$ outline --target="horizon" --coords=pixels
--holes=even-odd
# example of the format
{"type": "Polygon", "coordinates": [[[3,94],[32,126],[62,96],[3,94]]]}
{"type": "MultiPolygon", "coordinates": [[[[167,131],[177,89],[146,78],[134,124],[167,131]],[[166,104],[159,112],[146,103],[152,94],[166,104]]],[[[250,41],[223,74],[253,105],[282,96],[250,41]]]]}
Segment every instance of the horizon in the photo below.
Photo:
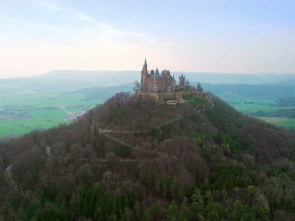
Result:
{"type": "MultiPolygon", "coordinates": [[[[68,70],[64,69],[66,70],[52,70],[45,73],[33,75],[19,76],[10,76],[4,77],[0,76],[0,80],[17,79],[25,78],[29,78],[40,77],[49,74],[53,72],[78,72],[136,72],[140,73],[140,70],[68,70]]],[[[295,73],[239,73],[231,72],[233,73],[223,72],[207,72],[183,71],[172,71],[168,69],[167,70],[171,71],[172,75],[173,73],[182,74],[180,73],[187,74],[200,74],[225,75],[255,75],[253,76],[260,75],[285,75],[294,75],[295,78],[295,73]]],[[[160,68],[159,67],[159,71],[165,70],[160,68]]],[[[151,70],[153,69],[148,69],[151,70]]]]}
{"type": "Polygon", "coordinates": [[[1,48],[0,61],[0,79],[41,75],[54,70],[111,70],[115,71],[128,70],[140,70],[144,57],[148,58],[149,67],[166,67],[174,72],[224,73],[245,74],[270,73],[285,74],[295,74],[294,62],[295,58],[295,16],[292,10],[295,4],[289,1],[219,1],[213,0],[204,2],[188,0],[180,2],[166,0],[159,2],[152,0],[130,1],[110,1],[106,2],[89,0],[85,1],[30,0],[22,1],[18,0],[12,1],[0,0],[1,4],[0,14],[1,48]]]}

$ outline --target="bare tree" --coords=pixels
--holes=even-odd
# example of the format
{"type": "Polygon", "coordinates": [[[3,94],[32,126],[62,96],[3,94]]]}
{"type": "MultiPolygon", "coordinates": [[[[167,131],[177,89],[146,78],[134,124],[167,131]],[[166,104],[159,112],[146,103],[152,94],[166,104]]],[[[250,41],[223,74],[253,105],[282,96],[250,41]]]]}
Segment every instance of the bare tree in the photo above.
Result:
{"type": "Polygon", "coordinates": [[[198,81],[197,86],[197,90],[202,91],[203,89],[200,83],[198,81]]]}
{"type": "Polygon", "coordinates": [[[136,90],[137,88],[137,90],[141,88],[141,84],[136,80],[134,83],[135,87],[136,90]]]}
{"type": "Polygon", "coordinates": [[[184,86],[185,85],[186,86],[190,86],[190,81],[189,80],[185,80],[184,86]]]}

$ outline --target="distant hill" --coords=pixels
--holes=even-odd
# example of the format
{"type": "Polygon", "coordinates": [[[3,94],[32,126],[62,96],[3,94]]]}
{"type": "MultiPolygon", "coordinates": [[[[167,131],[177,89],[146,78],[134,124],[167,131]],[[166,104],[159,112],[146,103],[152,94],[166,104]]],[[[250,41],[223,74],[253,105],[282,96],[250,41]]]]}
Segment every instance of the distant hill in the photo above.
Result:
{"type": "MultiPolygon", "coordinates": [[[[140,81],[140,71],[75,71],[66,70],[62,71],[53,71],[39,76],[26,78],[4,79],[0,79],[0,96],[5,94],[38,92],[39,93],[65,92],[70,91],[75,91],[83,88],[98,87],[111,87],[129,84],[133,84],[135,80],[140,81]]],[[[190,82],[197,82],[219,84],[254,84],[252,85],[266,84],[278,82],[283,85],[283,80],[290,85],[290,81],[294,81],[295,75],[289,74],[248,74],[234,74],[212,73],[199,73],[177,72],[172,72],[178,81],[177,77],[180,73],[184,73],[190,82]]]]}
{"type": "Polygon", "coordinates": [[[293,79],[284,80],[276,82],[276,84],[282,85],[295,86],[295,78],[291,78],[293,79]]]}
{"type": "Polygon", "coordinates": [[[192,82],[198,82],[216,84],[266,84],[275,83],[280,81],[285,80],[287,81],[291,79],[295,79],[295,74],[237,74],[215,73],[185,73],[184,71],[185,76],[192,82]]]}
{"type": "Polygon", "coordinates": [[[294,220],[295,214],[294,188],[295,184],[295,134],[240,113],[212,94],[211,101],[200,101],[196,108],[193,104],[159,105],[151,98],[133,97],[126,93],[119,93],[101,105],[89,111],[84,117],[69,125],[64,125],[44,131],[34,131],[20,138],[0,143],[0,200],[0,212],[5,220],[78,220],[208,220],[294,220]]]}
{"type": "Polygon", "coordinates": [[[44,93],[57,92],[74,91],[83,88],[94,86],[95,85],[88,82],[76,80],[65,79],[63,80],[51,78],[46,79],[44,78],[33,77],[31,78],[26,78],[6,79],[0,80],[0,96],[7,95],[5,94],[22,93],[30,93],[39,92],[44,93]]]}
{"type": "MultiPolygon", "coordinates": [[[[217,73],[195,72],[173,72],[172,70],[171,74],[174,74],[177,81],[180,74],[185,74],[188,79],[193,82],[197,81],[198,82],[226,84],[259,84],[274,83],[280,81],[286,80],[295,79],[295,74],[237,74],[217,73]]],[[[140,71],[73,71],[67,70],[61,71],[56,70],[39,76],[40,78],[63,79],[67,79],[85,81],[93,82],[98,86],[111,86],[129,83],[132,83],[136,80],[140,80],[140,71]]]]}
{"type": "Polygon", "coordinates": [[[86,88],[78,90],[77,92],[85,94],[85,98],[86,100],[95,98],[99,97],[100,99],[104,101],[115,95],[116,93],[123,92],[128,92],[133,93],[133,84],[128,84],[124,85],[109,87],[98,87],[86,88]]]}
{"type": "Polygon", "coordinates": [[[288,80],[285,85],[283,82],[282,82],[270,84],[259,84],[255,85],[239,84],[214,84],[202,83],[203,88],[207,91],[210,91],[222,97],[229,96],[233,96],[256,97],[282,97],[295,96],[295,80],[288,80]]]}
{"type": "Polygon", "coordinates": [[[133,83],[136,79],[140,81],[140,71],[83,71],[67,70],[61,71],[55,70],[57,71],[52,71],[48,73],[38,76],[39,79],[46,79],[65,80],[67,80],[65,79],[77,81],[86,82],[92,86],[108,87],[109,86],[116,86],[124,84],[133,83]]]}

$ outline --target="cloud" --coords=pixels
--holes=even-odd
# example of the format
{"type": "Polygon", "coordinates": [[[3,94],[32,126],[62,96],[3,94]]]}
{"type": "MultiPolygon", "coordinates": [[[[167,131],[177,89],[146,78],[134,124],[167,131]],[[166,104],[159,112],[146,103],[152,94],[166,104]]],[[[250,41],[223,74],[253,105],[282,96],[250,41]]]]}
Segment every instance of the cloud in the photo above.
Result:
{"type": "Polygon", "coordinates": [[[136,33],[132,32],[124,31],[116,28],[106,23],[102,22],[101,22],[86,14],[71,8],[61,6],[57,4],[46,1],[38,0],[33,1],[35,2],[40,6],[44,7],[50,10],[61,12],[67,12],[73,15],[77,19],[83,22],[86,22],[93,26],[94,30],[90,31],[87,29],[80,31],[79,32],[77,36],[86,36],[90,33],[99,32],[100,36],[110,37],[112,36],[123,35],[127,35],[143,40],[151,42],[155,42],[158,40],[145,34],[136,33]]]}

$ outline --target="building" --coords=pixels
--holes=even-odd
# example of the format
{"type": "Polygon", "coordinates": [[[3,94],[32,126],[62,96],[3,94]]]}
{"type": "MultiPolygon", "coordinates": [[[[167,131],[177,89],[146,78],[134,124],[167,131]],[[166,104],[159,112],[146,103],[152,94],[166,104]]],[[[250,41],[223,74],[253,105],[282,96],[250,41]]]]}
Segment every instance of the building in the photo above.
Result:
{"type": "Polygon", "coordinates": [[[196,98],[208,98],[208,94],[203,92],[202,90],[197,90],[192,86],[187,83],[183,74],[179,75],[179,85],[177,85],[175,80],[174,75],[172,76],[169,70],[164,69],[160,75],[158,68],[154,71],[155,70],[148,71],[146,59],[145,59],[143,67],[141,73],[141,85],[137,84],[137,86],[134,90],[134,94],[136,95],[149,96],[153,97],[156,101],[161,102],[173,99],[179,103],[187,102],[183,98],[183,94],[189,94],[196,98]]]}
{"type": "Polygon", "coordinates": [[[141,72],[141,91],[144,92],[174,92],[176,87],[176,82],[174,76],[171,76],[170,71],[168,70],[163,70],[161,74],[160,75],[159,71],[157,67],[156,71],[152,70],[149,72],[147,68],[147,65],[146,58],[141,72]]]}

